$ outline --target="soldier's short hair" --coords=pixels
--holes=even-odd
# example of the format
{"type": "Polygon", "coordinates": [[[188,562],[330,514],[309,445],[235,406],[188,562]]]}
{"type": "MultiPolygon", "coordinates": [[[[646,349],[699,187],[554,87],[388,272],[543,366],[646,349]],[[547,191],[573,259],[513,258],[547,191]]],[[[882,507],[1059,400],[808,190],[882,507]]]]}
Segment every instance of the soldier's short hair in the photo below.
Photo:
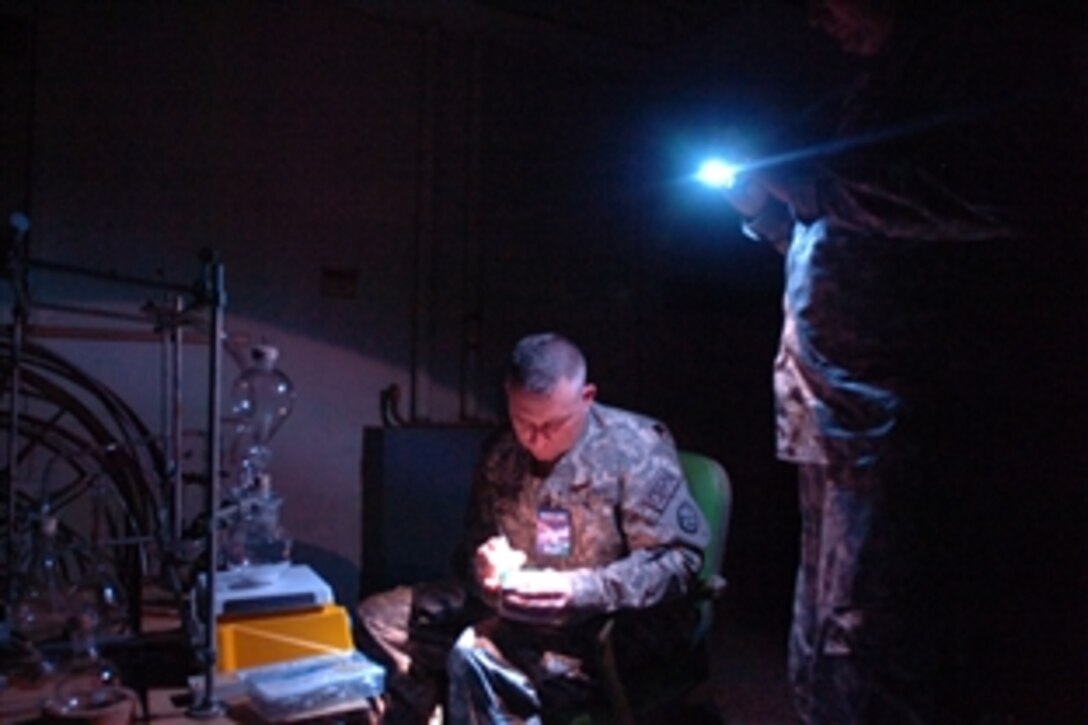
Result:
{"type": "Polygon", "coordinates": [[[583,354],[573,342],[557,333],[547,332],[525,336],[515,345],[509,360],[505,377],[505,386],[536,394],[550,394],[561,380],[570,379],[580,386],[586,380],[586,362],[583,354]]]}

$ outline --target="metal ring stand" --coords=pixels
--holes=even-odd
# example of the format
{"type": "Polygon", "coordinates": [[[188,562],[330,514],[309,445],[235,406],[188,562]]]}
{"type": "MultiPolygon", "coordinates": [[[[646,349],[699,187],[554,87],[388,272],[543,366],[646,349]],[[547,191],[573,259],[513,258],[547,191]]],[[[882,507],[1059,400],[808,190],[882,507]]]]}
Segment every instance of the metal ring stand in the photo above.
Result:
{"type": "Polygon", "coordinates": [[[104,480],[112,487],[116,512],[107,545],[117,552],[130,593],[130,628],[139,638],[141,614],[140,590],[150,548],[157,547],[164,573],[175,591],[181,620],[203,671],[204,689],[187,714],[201,719],[217,717],[224,709],[215,699],[216,627],[213,611],[217,554],[217,513],[220,497],[221,445],[221,385],[226,297],[223,266],[214,253],[203,252],[199,280],[190,285],[119,275],[30,257],[26,240],[29,223],[21,213],[11,215],[14,231],[0,262],[13,296],[11,322],[0,341],[0,396],[7,395],[7,411],[0,411],[0,421],[6,429],[7,471],[0,471],[4,545],[4,632],[10,633],[16,580],[17,537],[35,510],[43,506],[65,505],[104,480]],[[33,336],[51,336],[62,338],[160,342],[163,352],[162,434],[153,436],[122,399],[56,354],[30,341],[33,336]],[[182,355],[185,331],[194,328],[207,338],[207,411],[203,471],[193,476],[203,488],[202,572],[205,586],[192,591],[201,601],[186,608],[178,552],[200,550],[201,542],[185,536],[182,488],[188,482],[182,471],[181,397],[183,388],[182,355]],[[147,303],[138,315],[85,306],[53,304],[33,298],[28,282],[30,271],[99,281],[163,293],[171,297],[167,304],[147,303]],[[83,326],[49,329],[32,326],[29,318],[33,310],[47,310],[76,316],[152,326],[152,333],[135,333],[120,326],[98,329],[83,326]],[[50,473],[72,478],[48,503],[34,496],[25,470],[36,457],[49,459],[50,473]]]}

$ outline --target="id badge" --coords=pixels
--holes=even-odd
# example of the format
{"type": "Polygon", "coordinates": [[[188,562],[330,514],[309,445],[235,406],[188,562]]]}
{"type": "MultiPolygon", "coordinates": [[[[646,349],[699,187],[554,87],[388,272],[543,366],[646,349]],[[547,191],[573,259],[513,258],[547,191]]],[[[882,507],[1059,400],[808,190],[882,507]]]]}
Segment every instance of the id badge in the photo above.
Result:
{"type": "Polygon", "coordinates": [[[538,555],[545,557],[568,557],[571,552],[571,539],[572,519],[569,511],[561,508],[540,508],[537,515],[536,546],[538,555]]]}

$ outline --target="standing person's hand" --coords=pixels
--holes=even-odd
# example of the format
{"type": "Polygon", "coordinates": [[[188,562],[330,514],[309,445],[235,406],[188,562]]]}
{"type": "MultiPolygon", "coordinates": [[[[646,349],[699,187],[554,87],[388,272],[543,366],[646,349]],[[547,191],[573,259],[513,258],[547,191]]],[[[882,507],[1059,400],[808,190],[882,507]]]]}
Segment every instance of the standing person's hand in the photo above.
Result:
{"type": "Polygon", "coordinates": [[[737,211],[743,218],[751,218],[760,213],[768,202],[771,193],[763,178],[753,173],[743,173],[732,186],[726,188],[723,193],[724,197],[737,211]]]}

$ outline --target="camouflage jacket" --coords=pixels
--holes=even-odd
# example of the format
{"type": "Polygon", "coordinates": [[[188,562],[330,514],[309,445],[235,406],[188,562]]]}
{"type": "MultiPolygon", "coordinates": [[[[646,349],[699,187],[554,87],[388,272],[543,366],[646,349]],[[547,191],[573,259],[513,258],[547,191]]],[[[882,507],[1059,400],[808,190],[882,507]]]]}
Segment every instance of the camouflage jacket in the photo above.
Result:
{"type": "Polygon", "coordinates": [[[744,230],[786,252],[784,324],[774,370],[778,457],[798,463],[867,465],[883,454],[919,405],[945,390],[991,396],[995,381],[1039,386],[1049,376],[1040,374],[1039,361],[1060,356],[1031,355],[1034,331],[1019,321],[1030,274],[1052,274],[1059,264],[1034,260],[1044,255],[1023,240],[1038,236],[1040,223],[1056,215],[1058,191],[1084,179],[1083,163],[1053,139],[1072,136],[1057,129],[1083,122],[1083,111],[1066,113],[1061,103],[1040,101],[1048,93],[1040,81],[1069,76],[1049,70],[1057,55],[1013,27],[1010,35],[950,12],[917,27],[907,25],[845,93],[822,142],[837,151],[794,165],[785,176],[791,179],[788,206],[771,202],[744,230]]]}
{"type": "Polygon", "coordinates": [[[592,406],[581,439],[542,478],[534,475],[531,458],[509,429],[502,431],[483,457],[477,473],[466,523],[466,546],[469,553],[492,536],[504,534],[512,547],[528,555],[527,567],[570,572],[573,594],[572,611],[585,615],[650,607],[684,593],[701,564],[702,551],[709,539],[709,528],[686,486],[671,435],[662,424],[643,416],[598,404],[592,406]]]}

